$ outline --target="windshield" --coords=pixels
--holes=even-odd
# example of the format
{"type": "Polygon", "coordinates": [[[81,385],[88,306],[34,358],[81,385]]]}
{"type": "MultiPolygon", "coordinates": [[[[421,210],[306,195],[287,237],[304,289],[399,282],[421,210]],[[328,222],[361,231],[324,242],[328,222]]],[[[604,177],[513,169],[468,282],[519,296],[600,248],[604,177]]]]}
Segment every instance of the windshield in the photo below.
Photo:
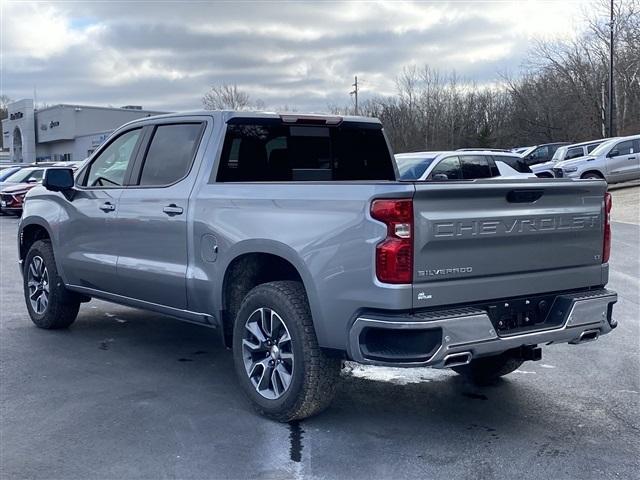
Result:
{"type": "Polygon", "coordinates": [[[395,158],[401,180],[419,180],[435,158],[435,156],[426,157],[424,156],[412,156],[402,157],[396,156],[395,158]]]}
{"type": "Polygon", "coordinates": [[[568,147],[560,147],[555,153],[551,159],[552,162],[557,162],[563,160],[566,154],[568,147]]]}
{"type": "Polygon", "coordinates": [[[523,157],[525,157],[534,151],[537,147],[538,146],[530,146],[532,147],[528,147],[527,149],[520,153],[523,157]]]}
{"type": "Polygon", "coordinates": [[[608,152],[608,150],[619,140],[615,139],[613,139],[605,142],[601,144],[593,150],[590,154],[590,155],[597,156],[604,153],[608,152]]]}
{"type": "Polygon", "coordinates": [[[43,170],[35,168],[25,168],[20,170],[9,176],[6,180],[6,182],[11,183],[22,183],[32,178],[39,181],[42,177],[43,170]]]}
{"type": "Polygon", "coordinates": [[[9,167],[5,169],[0,171],[0,181],[3,181],[15,173],[21,168],[19,167],[9,167]]]}

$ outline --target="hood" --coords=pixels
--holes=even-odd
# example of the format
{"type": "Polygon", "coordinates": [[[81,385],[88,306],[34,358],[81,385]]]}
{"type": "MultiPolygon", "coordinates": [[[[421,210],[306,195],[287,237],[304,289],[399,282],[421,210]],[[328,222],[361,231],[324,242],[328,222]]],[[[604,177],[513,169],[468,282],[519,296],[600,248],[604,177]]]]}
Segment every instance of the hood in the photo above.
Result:
{"type": "Polygon", "coordinates": [[[579,166],[586,161],[590,161],[595,159],[595,156],[587,155],[589,156],[585,156],[569,160],[566,160],[555,163],[554,168],[563,168],[575,166],[579,166]]]}
{"type": "Polygon", "coordinates": [[[530,166],[530,168],[534,174],[540,171],[549,170],[553,168],[555,166],[557,162],[553,161],[549,161],[543,163],[537,164],[530,166]]]}
{"type": "Polygon", "coordinates": [[[26,191],[30,190],[38,185],[38,183],[17,183],[13,184],[5,185],[1,192],[7,194],[12,194],[17,192],[26,191]]]}

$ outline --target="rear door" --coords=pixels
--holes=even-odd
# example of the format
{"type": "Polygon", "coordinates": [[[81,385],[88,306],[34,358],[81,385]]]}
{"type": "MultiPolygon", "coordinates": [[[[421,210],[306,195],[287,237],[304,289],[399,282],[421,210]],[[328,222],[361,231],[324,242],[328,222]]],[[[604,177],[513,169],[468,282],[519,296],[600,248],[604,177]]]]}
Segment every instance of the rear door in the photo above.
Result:
{"type": "Polygon", "coordinates": [[[190,120],[174,119],[145,127],[149,130],[149,141],[139,156],[131,176],[131,185],[121,194],[117,216],[118,254],[117,266],[119,294],[140,300],[181,309],[187,309],[186,276],[188,259],[187,244],[187,226],[189,197],[197,172],[193,165],[206,123],[203,118],[190,120]]]}
{"type": "Polygon", "coordinates": [[[601,255],[602,251],[604,182],[541,182],[525,180],[503,180],[437,183],[417,183],[414,201],[415,233],[414,268],[414,306],[423,307],[492,299],[600,285],[602,281],[601,255]]]}

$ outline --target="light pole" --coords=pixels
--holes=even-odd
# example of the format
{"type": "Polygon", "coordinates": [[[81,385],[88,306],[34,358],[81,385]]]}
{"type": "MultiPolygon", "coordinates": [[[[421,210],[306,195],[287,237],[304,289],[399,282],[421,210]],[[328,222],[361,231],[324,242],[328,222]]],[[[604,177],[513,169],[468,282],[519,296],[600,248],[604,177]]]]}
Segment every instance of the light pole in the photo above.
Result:
{"type": "Polygon", "coordinates": [[[614,105],[614,83],[613,79],[614,67],[614,0],[611,0],[610,5],[610,21],[609,25],[610,29],[610,42],[609,81],[608,104],[609,126],[609,137],[615,136],[614,125],[614,115],[613,111],[614,105]]]}

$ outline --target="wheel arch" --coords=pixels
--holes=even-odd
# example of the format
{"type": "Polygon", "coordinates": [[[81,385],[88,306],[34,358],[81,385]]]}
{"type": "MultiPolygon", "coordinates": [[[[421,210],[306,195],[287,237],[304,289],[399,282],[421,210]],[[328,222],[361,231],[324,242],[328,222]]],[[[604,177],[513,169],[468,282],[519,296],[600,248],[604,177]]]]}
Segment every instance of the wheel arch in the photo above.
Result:
{"type": "Polygon", "coordinates": [[[34,218],[26,222],[21,223],[18,235],[18,246],[19,260],[23,262],[30,248],[36,241],[48,239],[53,242],[53,236],[50,227],[44,220],[38,218],[34,218]]]}
{"type": "Polygon", "coordinates": [[[298,254],[290,247],[282,243],[265,240],[257,241],[253,240],[235,245],[232,256],[229,254],[220,283],[218,304],[221,308],[220,317],[223,329],[225,344],[230,348],[234,320],[242,300],[251,289],[260,284],[280,280],[291,280],[298,281],[302,284],[308,299],[313,318],[314,326],[317,336],[320,313],[317,304],[317,298],[310,272],[298,254]]]}
{"type": "Polygon", "coordinates": [[[594,169],[592,168],[582,173],[580,178],[584,178],[589,174],[594,174],[598,176],[603,179],[605,179],[605,175],[600,171],[598,169],[594,169]]]}

